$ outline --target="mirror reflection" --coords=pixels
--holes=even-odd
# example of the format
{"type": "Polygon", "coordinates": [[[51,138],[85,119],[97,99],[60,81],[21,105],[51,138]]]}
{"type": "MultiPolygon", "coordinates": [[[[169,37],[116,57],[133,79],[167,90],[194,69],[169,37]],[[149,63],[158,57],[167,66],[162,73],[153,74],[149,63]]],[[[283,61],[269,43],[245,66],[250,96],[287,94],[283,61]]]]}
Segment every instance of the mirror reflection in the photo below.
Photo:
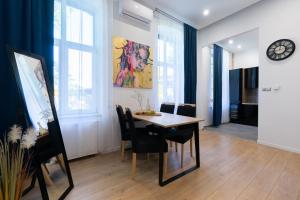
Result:
{"type": "Polygon", "coordinates": [[[42,130],[47,129],[47,123],[53,120],[53,113],[52,113],[50,101],[42,66],[41,61],[38,59],[14,52],[22,87],[25,101],[31,122],[35,128],[35,129],[40,130],[41,135],[42,130]]]}
{"type": "MultiPolygon", "coordinates": [[[[47,190],[49,197],[50,200],[57,200],[66,190],[69,186],[69,184],[65,166],[62,153],[58,155],[53,157],[46,162],[41,164],[41,167],[42,171],[45,181],[47,190]]],[[[33,180],[34,184],[34,188],[26,194],[23,198],[25,200],[40,200],[41,198],[40,190],[39,188],[38,181],[35,180],[35,176],[32,176],[28,181],[27,179],[26,186],[24,187],[29,187],[33,180]]]]}
{"type": "Polygon", "coordinates": [[[36,199],[48,199],[52,200],[63,199],[73,187],[73,183],[68,162],[66,156],[65,150],[59,124],[55,110],[52,94],[48,91],[49,85],[47,75],[45,70],[46,68],[42,58],[36,55],[12,49],[9,52],[12,59],[12,63],[16,77],[17,82],[24,101],[24,112],[27,111],[26,119],[27,123],[27,126],[33,126],[37,133],[37,138],[35,146],[33,150],[30,171],[31,177],[27,180],[23,190],[23,199],[33,200],[36,199]]]}

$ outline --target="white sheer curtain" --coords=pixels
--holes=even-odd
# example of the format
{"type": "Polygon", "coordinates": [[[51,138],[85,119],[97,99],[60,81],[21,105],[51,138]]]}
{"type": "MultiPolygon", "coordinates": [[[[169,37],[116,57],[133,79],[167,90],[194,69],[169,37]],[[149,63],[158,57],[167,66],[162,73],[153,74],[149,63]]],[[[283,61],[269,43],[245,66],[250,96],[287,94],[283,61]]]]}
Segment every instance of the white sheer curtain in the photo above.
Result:
{"type": "MultiPolygon", "coordinates": [[[[228,123],[230,120],[229,114],[230,114],[229,110],[230,106],[229,85],[229,69],[231,68],[232,62],[232,53],[224,49],[223,50],[222,71],[222,115],[221,122],[224,123],[228,123]]],[[[213,48],[209,47],[210,52],[205,59],[208,61],[209,60],[210,71],[209,74],[209,89],[208,114],[208,124],[212,124],[213,112],[213,108],[212,110],[213,104],[213,65],[214,67],[213,58],[214,54],[213,53],[213,48]]]]}
{"type": "Polygon", "coordinates": [[[113,95],[112,72],[112,38],[113,16],[113,1],[109,0],[99,0],[102,1],[102,8],[100,13],[102,13],[102,20],[99,27],[99,31],[102,30],[99,34],[101,37],[101,47],[98,55],[101,59],[101,66],[99,66],[98,80],[100,81],[100,100],[98,103],[100,107],[101,119],[99,123],[98,152],[105,153],[114,151],[119,149],[120,145],[120,136],[118,131],[116,131],[118,128],[118,123],[115,123],[114,116],[116,112],[113,103],[113,95]]]}
{"type": "Polygon", "coordinates": [[[55,39],[55,45],[54,49],[55,59],[55,90],[56,102],[65,145],[69,159],[107,151],[114,148],[112,129],[111,125],[112,118],[110,113],[111,103],[111,91],[108,77],[112,77],[109,65],[110,55],[110,34],[111,4],[109,0],[55,0],[55,27],[54,31],[55,39]]]}
{"type": "Polygon", "coordinates": [[[158,107],[162,102],[173,102],[177,104],[184,102],[184,31],[183,24],[175,21],[167,17],[162,14],[158,13],[157,17],[158,23],[157,55],[156,54],[157,60],[157,102],[158,107]]]}
{"type": "Polygon", "coordinates": [[[222,123],[227,123],[230,121],[229,114],[230,101],[229,92],[229,70],[231,66],[232,62],[232,54],[226,50],[224,48],[223,50],[223,63],[222,82],[222,119],[222,123]]]}

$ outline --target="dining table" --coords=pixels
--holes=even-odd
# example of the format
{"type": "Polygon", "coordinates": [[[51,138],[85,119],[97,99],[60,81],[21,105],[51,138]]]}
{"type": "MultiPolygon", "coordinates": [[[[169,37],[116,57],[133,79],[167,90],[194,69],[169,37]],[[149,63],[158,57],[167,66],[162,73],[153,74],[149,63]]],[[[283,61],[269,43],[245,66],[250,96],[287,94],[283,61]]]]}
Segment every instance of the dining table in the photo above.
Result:
{"type": "Polygon", "coordinates": [[[157,113],[153,115],[139,114],[141,113],[134,113],[133,116],[134,119],[151,123],[159,127],[160,144],[159,159],[159,185],[164,186],[176,180],[197,169],[200,168],[200,155],[199,126],[199,122],[203,122],[205,120],[197,117],[190,117],[179,115],[166,113],[162,113],[157,113]],[[194,130],[195,151],[196,159],[196,164],[193,166],[171,177],[164,179],[164,174],[163,150],[165,139],[166,134],[170,128],[175,128],[183,125],[189,125],[193,126],[194,130]]]}

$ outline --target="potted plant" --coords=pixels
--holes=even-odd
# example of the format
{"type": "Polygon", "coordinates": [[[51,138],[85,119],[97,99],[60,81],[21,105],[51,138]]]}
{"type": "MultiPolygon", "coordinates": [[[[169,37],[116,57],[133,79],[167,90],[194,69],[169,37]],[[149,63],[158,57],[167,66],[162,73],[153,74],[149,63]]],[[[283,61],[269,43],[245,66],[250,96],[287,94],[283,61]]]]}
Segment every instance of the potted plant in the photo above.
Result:
{"type": "Polygon", "coordinates": [[[23,134],[22,128],[20,126],[14,125],[10,130],[8,134],[4,136],[4,140],[0,140],[0,200],[17,200],[21,199],[23,186],[26,179],[30,177],[29,170],[31,159],[29,149],[34,146],[36,141],[37,137],[36,131],[32,128],[27,129],[23,134]]]}

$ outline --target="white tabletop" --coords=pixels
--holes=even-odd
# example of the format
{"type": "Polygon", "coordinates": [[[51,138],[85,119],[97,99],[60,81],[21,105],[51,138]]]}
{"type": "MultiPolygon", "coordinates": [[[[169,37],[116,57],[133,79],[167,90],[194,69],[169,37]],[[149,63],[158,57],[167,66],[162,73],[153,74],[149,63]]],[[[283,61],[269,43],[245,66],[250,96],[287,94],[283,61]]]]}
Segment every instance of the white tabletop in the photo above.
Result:
{"type": "Polygon", "coordinates": [[[204,121],[203,119],[191,117],[184,116],[172,114],[165,113],[161,113],[161,116],[157,116],[139,115],[133,114],[133,117],[136,119],[146,121],[162,127],[167,128],[174,127],[176,126],[189,124],[196,123],[203,121],[204,121]]]}

